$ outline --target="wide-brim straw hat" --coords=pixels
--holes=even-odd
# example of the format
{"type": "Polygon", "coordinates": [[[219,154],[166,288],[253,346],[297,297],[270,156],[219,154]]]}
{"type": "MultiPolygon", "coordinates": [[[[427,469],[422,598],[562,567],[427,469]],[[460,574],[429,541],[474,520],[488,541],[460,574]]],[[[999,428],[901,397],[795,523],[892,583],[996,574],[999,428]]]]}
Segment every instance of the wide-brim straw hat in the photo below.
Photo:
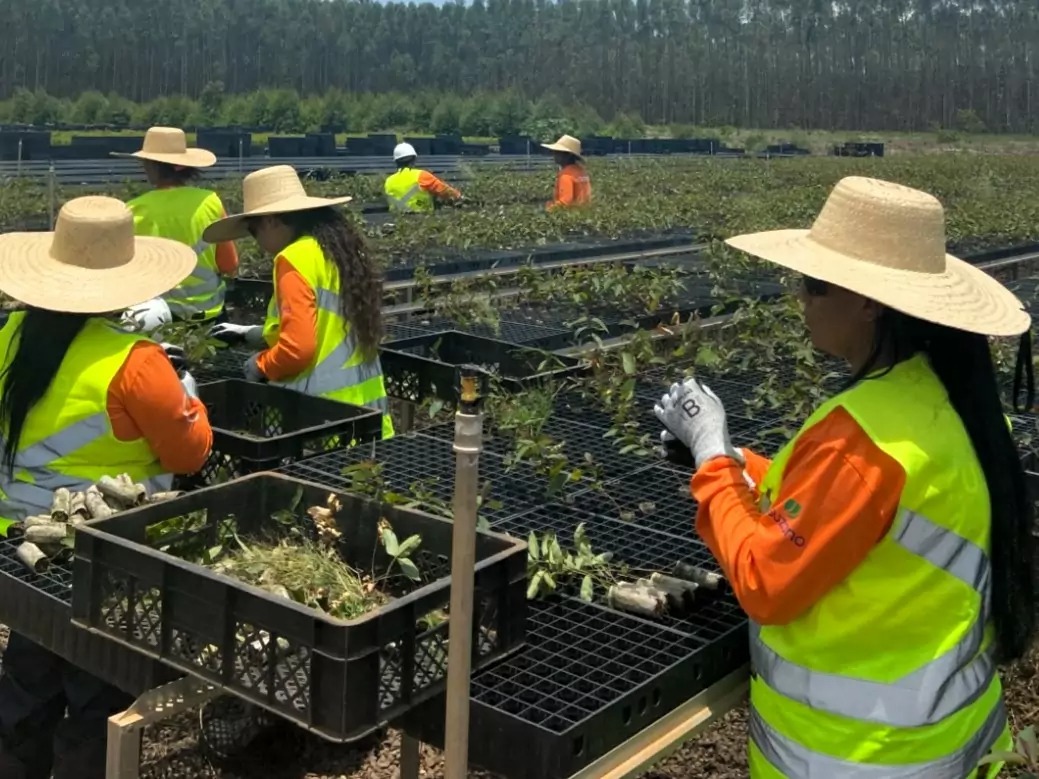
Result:
{"type": "Polygon", "coordinates": [[[248,235],[247,220],[251,217],[289,213],[346,204],[352,201],[352,197],[324,198],[308,196],[295,169],[287,165],[280,165],[261,169],[247,175],[243,180],[243,211],[213,223],[203,232],[203,239],[208,243],[218,243],[240,239],[248,235]]]}
{"type": "Polygon", "coordinates": [[[541,144],[543,148],[557,152],[563,152],[571,154],[583,160],[582,147],[581,140],[569,135],[562,135],[555,143],[549,144],[541,144]]]}
{"type": "Polygon", "coordinates": [[[33,307],[54,311],[95,314],[118,311],[156,297],[175,287],[194,270],[198,259],[191,247],[171,239],[135,236],[133,214],[122,201],[110,197],[88,196],[70,200],[59,211],[54,232],[8,233],[0,236],[0,290],[16,300],[33,307]]]}
{"type": "Polygon", "coordinates": [[[991,336],[1017,336],[1030,328],[1031,318],[1018,298],[993,277],[946,252],[944,207],[933,195],[893,183],[864,177],[847,177],[837,183],[810,229],[770,231],[733,237],[725,241],[731,246],[772,263],[849,290],[908,315],[948,327],[991,336]]]}
{"type": "Polygon", "coordinates": [[[145,134],[142,150],[131,153],[110,152],[113,157],[130,157],[189,168],[205,168],[213,166],[217,160],[217,156],[208,150],[197,148],[188,148],[184,131],[180,128],[152,127],[145,134]]]}

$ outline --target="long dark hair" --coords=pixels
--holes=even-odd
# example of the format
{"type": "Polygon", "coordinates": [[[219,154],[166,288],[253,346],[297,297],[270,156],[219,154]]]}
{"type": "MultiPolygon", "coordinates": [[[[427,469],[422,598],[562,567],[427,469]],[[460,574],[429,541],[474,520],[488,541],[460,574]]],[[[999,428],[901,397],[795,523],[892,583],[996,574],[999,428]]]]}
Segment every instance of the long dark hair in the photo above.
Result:
{"type": "Polygon", "coordinates": [[[6,364],[0,376],[3,380],[3,389],[0,395],[0,424],[5,429],[3,463],[9,477],[13,474],[20,439],[28,413],[42,398],[52,383],[73,341],[89,319],[91,315],[56,312],[28,307],[19,326],[14,355],[3,355],[6,364]]]}
{"type": "Polygon", "coordinates": [[[178,166],[172,164],[159,162],[152,160],[147,161],[153,166],[160,183],[175,186],[185,186],[198,182],[201,178],[201,171],[195,168],[178,166]]]}
{"type": "Polygon", "coordinates": [[[340,281],[341,314],[353,329],[362,355],[367,361],[374,358],[383,333],[382,308],[383,291],[381,274],[362,233],[339,208],[328,207],[280,215],[281,220],[293,230],[297,236],[310,235],[318,242],[326,258],[336,266],[340,281]]]}
{"type": "Polygon", "coordinates": [[[878,377],[887,371],[874,372],[879,360],[889,354],[895,364],[920,352],[925,354],[948,394],[951,404],[963,422],[984,473],[991,505],[991,530],[992,608],[1000,660],[1006,661],[1018,658],[1027,651],[1035,625],[1035,594],[1032,574],[1034,509],[1029,497],[1022,463],[1004,415],[995,371],[987,337],[927,322],[886,308],[879,318],[871,356],[852,378],[848,385],[878,377]]]}

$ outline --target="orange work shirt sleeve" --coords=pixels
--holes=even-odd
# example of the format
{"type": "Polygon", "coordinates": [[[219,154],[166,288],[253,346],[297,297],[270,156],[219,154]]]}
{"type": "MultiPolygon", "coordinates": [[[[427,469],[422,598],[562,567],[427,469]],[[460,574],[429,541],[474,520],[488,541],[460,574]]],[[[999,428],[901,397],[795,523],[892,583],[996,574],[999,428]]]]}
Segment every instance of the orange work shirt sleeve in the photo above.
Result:
{"type": "Polygon", "coordinates": [[[564,168],[558,172],[556,181],[554,201],[548,205],[548,210],[553,210],[557,208],[569,206],[575,202],[575,182],[572,174],[568,168],[564,168]]]}
{"type": "Polygon", "coordinates": [[[768,513],[759,511],[757,495],[745,484],[739,464],[730,458],[715,458],[704,464],[691,479],[691,491],[699,506],[695,527],[720,564],[744,611],[760,624],[787,624],[803,614],[854,570],[891,527],[906,476],[900,464],[876,446],[846,410],[838,407],[798,438],[784,471],[781,490],[768,513]]]}
{"type": "MultiPolygon", "coordinates": [[[[217,244],[216,249],[216,261],[217,267],[220,273],[226,276],[235,276],[239,265],[239,259],[235,243],[232,241],[217,244]]],[[[227,216],[226,211],[222,211],[221,219],[227,216]]]]}
{"type": "Polygon", "coordinates": [[[300,273],[282,255],[275,259],[275,282],[280,309],[280,327],[276,344],[260,354],[257,363],[259,370],[270,380],[285,380],[300,374],[315,361],[317,353],[317,304],[315,292],[300,273]]]}
{"type": "Polygon", "coordinates": [[[172,473],[187,474],[196,472],[202,467],[212,447],[213,437],[206,408],[200,400],[187,395],[173,367],[161,346],[152,342],[141,342],[134,346],[110,385],[107,398],[107,411],[114,435],[118,440],[127,442],[144,438],[165,470],[172,473]]]}
{"type": "Polygon", "coordinates": [[[424,191],[436,197],[459,198],[461,193],[431,173],[424,170],[420,172],[418,183],[419,187],[424,191]]]}

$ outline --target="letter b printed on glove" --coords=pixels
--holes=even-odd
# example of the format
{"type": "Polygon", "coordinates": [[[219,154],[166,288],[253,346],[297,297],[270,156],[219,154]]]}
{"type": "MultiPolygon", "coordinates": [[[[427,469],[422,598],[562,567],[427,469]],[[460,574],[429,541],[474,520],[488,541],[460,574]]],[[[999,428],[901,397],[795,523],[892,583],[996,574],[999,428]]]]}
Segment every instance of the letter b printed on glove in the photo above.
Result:
{"type": "Polygon", "coordinates": [[[667,431],[691,450],[697,468],[714,457],[728,456],[743,464],[743,456],[732,444],[728,434],[726,416],[723,404],[711,390],[691,377],[681,384],[673,384],[670,390],[654,408],[655,414],[667,431]]]}

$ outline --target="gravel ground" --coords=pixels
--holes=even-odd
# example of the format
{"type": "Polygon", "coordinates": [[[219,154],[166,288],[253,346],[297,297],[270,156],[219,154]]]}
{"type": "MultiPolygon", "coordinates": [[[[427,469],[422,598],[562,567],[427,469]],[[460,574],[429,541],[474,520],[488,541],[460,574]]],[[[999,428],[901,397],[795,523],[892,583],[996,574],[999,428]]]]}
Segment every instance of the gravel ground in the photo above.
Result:
{"type": "MultiPolygon", "coordinates": [[[[390,730],[349,746],[332,745],[288,726],[262,739],[262,746],[250,755],[247,763],[216,766],[207,759],[198,744],[199,713],[195,710],[146,730],[143,747],[141,779],[341,779],[397,779],[400,733],[390,730]]],[[[643,775],[639,779],[747,779],[745,746],[747,737],[746,706],[741,706],[728,713],[698,739],[690,742],[643,775]]],[[[1010,717],[1016,730],[1039,722],[1039,646],[1038,642],[1028,657],[1003,671],[1010,717]]],[[[420,777],[434,779],[443,775],[443,756],[438,750],[423,745],[420,777]]],[[[503,779],[488,772],[471,770],[469,779],[503,779]]],[[[0,624],[0,648],[6,645],[7,629],[0,624]]]]}

